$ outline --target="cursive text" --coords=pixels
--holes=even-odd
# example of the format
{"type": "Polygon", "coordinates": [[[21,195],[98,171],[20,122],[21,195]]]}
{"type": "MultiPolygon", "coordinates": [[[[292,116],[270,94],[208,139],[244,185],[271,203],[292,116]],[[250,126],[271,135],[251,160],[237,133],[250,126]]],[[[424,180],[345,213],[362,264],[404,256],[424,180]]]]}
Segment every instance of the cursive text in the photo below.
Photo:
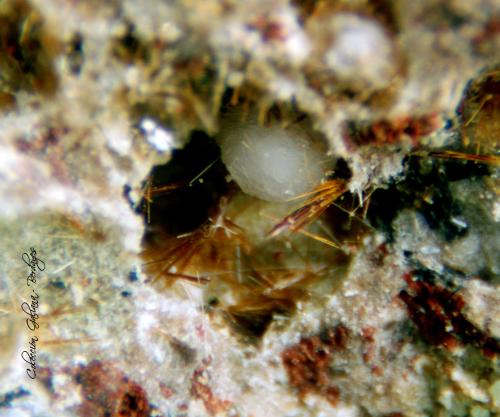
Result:
{"type": "Polygon", "coordinates": [[[35,336],[31,338],[29,345],[29,351],[25,350],[22,352],[21,356],[24,361],[31,366],[25,370],[29,378],[34,379],[36,378],[36,343],[39,339],[35,336]]]}
{"type": "Polygon", "coordinates": [[[29,266],[31,271],[27,278],[27,286],[30,286],[30,282],[32,283],[36,283],[36,270],[43,271],[45,270],[45,263],[41,259],[37,258],[36,250],[32,247],[30,249],[30,253],[23,253],[22,258],[25,264],[29,266]]]}
{"type": "Polygon", "coordinates": [[[32,290],[34,294],[31,295],[31,305],[24,301],[21,306],[22,310],[29,316],[26,320],[27,327],[32,331],[33,331],[39,328],[39,325],[37,321],[39,317],[37,310],[39,306],[39,295],[33,290],[32,290]]]}

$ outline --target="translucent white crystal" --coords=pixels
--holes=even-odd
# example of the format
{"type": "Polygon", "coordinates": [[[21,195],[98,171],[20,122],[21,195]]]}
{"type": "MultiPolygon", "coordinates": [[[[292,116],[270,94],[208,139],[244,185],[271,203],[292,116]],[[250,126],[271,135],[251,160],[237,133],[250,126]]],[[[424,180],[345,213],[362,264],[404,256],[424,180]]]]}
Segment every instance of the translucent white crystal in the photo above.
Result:
{"type": "Polygon", "coordinates": [[[328,66],[333,69],[339,78],[356,82],[362,82],[371,85],[385,84],[391,78],[392,58],[392,48],[391,41],[382,28],[374,21],[352,14],[340,13],[332,21],[334,36],[333,42],[325,55],[325,60],[328,66]]]}
{"type": "Polygon", "coordinates": [[[324,163],[326,159],[322,152],[318,149],[314,145],[299,128],[283,128],[279,126],[267,127],[259,126],[256,122],[247,124],[226,126],[222,132],[220,141],[222,150],[222,158],[232,177],[246,193],[267,201],[286,201],[298,195],[309,191],[320,182],[324,175],[324,163]]]}

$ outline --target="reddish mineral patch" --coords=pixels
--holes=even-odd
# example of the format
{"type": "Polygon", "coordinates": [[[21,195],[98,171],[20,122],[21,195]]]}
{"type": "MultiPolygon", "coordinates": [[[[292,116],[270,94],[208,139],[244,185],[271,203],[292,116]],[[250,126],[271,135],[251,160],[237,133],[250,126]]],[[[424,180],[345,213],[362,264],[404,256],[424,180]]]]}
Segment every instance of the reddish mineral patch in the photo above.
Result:
{"type": "Polygon", "coordinates": [[[300,397],[304,397],[309,393],[313,392],[324,396],[332,405],[336,405],[340,396],[340,392],[337,387],[330,383],[329,368],[334,351],[345,349],[348,335],[347,329],[343,326],[339,326],[334,329],[329,329],[325,336],[319,336],[303,337],[298,344],[289,347],[282,352],[282,360],[285,368],[288,374],[290,384],[298,390],[300,397]]]}
{"type": "Polygon", "coordinates": [[[231,402],[227,400],[222,400],[214,395],[209,385],[209,377],[207,368],[212,360],[208,359],[194,370],[191,381],[191,395],[195,398],[200,399],[203,403],[207,411],[212,415],[216,415],[227,410],[231,404],[231,402]]]}
{"type": "Polygon", "coordinates": [[[500,343],[483,332],[466,319],[462,312],[465,304],[461,296],[438,284],[427,281],[423,278],[414,277],[410,274],[406,274],[404,278],[408,284],[408,290],[400,291],[400,297],[406,305],[410,318],[414,322],[425,341],[434,346],[443,346],[448,349],[452,349],[459,344],[469,344],[481,349],[488,357],[500,353],[500,343]]]}
{"type": "Polygon", "coordinates": [[[136,383],[132,381],[121,371],[109,363],[105,363],[95,360],[88,365],[84,367],[83,366],[76,370],[75,377],[77,383],[81,385],[82,395],[83,401],[78,410],[78,414],[82,417],[146,417],[150,416],[150,408],[145,391],[136,383]]]}
{"type": "Polygon", "coordinates": [[[347,136],[349,141],[359,146],[368,144],[379,146],[400,143],[405,136],[410,138],[414,145],[418,144],[419,139],[424,136],[429,134],[438,127],[438,120],[436,115],[432,114],[414,118],[408,117],[403,117],[393,120],[381,120],[369,125],[361,125],[353,123],[349,123],[347,127],[347,136]]]}

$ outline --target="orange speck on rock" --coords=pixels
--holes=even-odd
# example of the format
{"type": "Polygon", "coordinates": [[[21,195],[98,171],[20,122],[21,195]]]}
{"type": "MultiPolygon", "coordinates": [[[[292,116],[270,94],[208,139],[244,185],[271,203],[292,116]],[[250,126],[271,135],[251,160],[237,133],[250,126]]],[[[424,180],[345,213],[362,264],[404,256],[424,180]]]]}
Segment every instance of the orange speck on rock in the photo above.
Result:
{"type": "Polygon", "coordinates": [[[362,330],[362,334],[363,338],[370,342],[373,342],[374,340],[375,328],[370,326],[366,327],[365,326],[362,330]]]}
{"type": "Polygon", "coordinates": [[[381,367],[377,366],[373,366],[371,370],[372,370],[373,375],[378,376],[382,376],[383,374],[383,369],[381,367]]]}
{"type": "Polygon", "coordinates": [[[249,26],[250,28],[258,30],[261,34],[262,38],[267,41],[271,41],[276,40],[282,41],[286,39],[286,34],[281,24],[277,21],[269,20],[266,17],[262,16],[254,20],[249,26]]]}
{"type": "Polygon", "coordinates": [[[161,394],[166,398],[170,398],[174,394],[174,390],[163,383],[161,381],[159,385],[161,394]]]}
{"type": "Polygon", "coordinates": [[[231,401],[221,399],[216,397],[209,386],[210,377],[207,368],[210,364],[210,359],[204,360],[201,365],[194,370],[191,381],[191,395],[195,398],[200,399],[203,403],[210,415],[216,415],[225,411],[231,406],[231,401]]]}

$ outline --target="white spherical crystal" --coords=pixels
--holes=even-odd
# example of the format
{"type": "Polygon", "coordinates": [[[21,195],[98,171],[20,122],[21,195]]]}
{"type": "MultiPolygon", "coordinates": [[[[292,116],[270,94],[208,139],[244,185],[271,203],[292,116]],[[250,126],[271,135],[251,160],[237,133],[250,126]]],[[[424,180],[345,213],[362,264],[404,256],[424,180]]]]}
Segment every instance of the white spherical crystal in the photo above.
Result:
{"type": "Polygon", "coordinates": [[[222,130],[219,141],[221,145],[222,159],[231,175],[241,188],[246,193],[267,201],[286,201],[296,196],[309,191],[321,181],[324,175],[326,158],[324,153],[298,128],[291,128],[285,129],[279,126],[263,127],[254,122],[241,125],[232,124],[222,130]]]}
{"type": "Polygon", "coordinates": [[[384,84],[388,82],[392,74],[393,60],[393,50],[391,41],[380,25],[373,21],[353,14],[339,13],[331,22],[334,36],[332,44],[325,54],[325,59],[328,66],[333,69],[340,78],[347,80],[376,84],[384,84]]]}

